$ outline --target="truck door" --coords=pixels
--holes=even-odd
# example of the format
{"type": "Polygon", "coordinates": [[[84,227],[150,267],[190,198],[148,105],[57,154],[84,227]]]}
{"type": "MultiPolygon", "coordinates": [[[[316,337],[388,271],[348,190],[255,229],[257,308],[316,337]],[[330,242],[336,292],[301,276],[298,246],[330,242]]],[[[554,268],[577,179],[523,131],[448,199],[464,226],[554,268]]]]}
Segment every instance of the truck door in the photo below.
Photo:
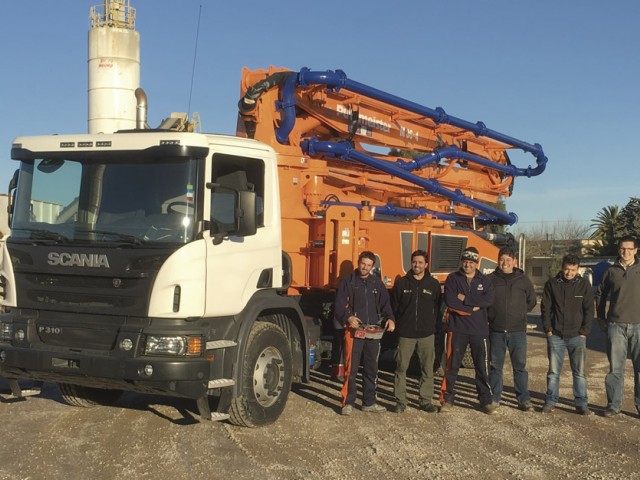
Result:
{"type": "Polygon", "coordinates": [[[274,287],[276,282],[281,280],[281,242],[279,222],[275,221],[272,215],[266,215],[265,206],[265,160],[258,157],[225,153],[214,153],[212,157],[211,172],[211,185],[210,220],[209,230],[205,234],[207,246],[207,277],[205,308],[206,316],[232,315],[241,311],[254,293],[259,289],[274,287]],[[251,206],[254,210],[257,229],[254,234],[241,235],[237,234],[238,209],[238,195],[243,192],[255,192],[255,204],[251,206]]]}

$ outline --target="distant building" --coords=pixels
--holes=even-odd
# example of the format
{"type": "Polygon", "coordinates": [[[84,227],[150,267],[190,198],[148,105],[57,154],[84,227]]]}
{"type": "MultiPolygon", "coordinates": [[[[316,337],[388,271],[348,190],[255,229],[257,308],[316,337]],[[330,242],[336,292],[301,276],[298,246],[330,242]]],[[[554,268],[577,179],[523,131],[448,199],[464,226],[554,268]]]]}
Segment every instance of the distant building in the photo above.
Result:
{"type": "Polygon", "coordinates": [[[526,273],[532,282],[537,293],[541,294],[547,280],[557,274],[561,267],[560,263],[563,256],[568,253],[574,253],[581,258],[579,273],[590,281],[594,286],[598,284],[604,271],[607,263],[613,263],[614,258],[606,257],[597,257],[589,256],[590,248],[594,246],[594,240],[558,240],[554,241],[546,240],[538,243],[543,244],[538,246],[551,253],[548,255],[533,256],[526,259],[526,273]]]}

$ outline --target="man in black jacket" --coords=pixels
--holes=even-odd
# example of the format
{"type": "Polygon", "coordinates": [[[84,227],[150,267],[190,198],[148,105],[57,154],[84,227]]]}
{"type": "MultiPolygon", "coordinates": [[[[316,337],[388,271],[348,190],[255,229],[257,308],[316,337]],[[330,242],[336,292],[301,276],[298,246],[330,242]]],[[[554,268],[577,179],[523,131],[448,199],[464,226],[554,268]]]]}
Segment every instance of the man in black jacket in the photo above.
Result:
{"type": "Polygon", "coordinates": [[[594,312],[594,305],[591,284],[578,274],[579,259],[576,255],[568,254],[563,257],[561,271],[553,278],[548,280],[545,285],[541,306],[542,324],[547,337],[549,364],[547,379],[547,389],[543,413],[552,413],[559,398],[559,383],[565,351],[568,350],[573,377],[573,388],[576,410],[580,415],[588,415],[592,413],[588,407],[587,384],[584,371],[586,352],[586,336],[590,333],[594,312]]]}
{"type": "Polygon", "coordinates": [[[407,274],[396,281],[392,293],[392,300],[398,336],[398,344],[395,355],[396,366],[395,370],[394,389],[396,400],[395,413],[405,412],[407,403],[406,384],[406,373],[413,353],[417,350],[421,371],[419,386],[419,409],[431,413],[438,412],[437,407],[431,403],[434,392],[434,336],[436,332],[437,316],[440,310],[441,290],[439,282],[431,276],[427,268],[427,252],[418,249],[411,255],[411,269],[407,274]]]}
{"type": "Polygon", "coordinates": [[[597,313],[600,326],[608,335],[608,354],[610,370],[604,379],[608,401],[604,416],[609,417],[617,415],[621,409],[624,389],[625,367],[627,357],[631,357],[634,373],[634,402],[639,415],[640,413],[640,263],[637,257],[638,247],[637,240],[631,236],[624,236],[618,242],[619,258],[606,272],[596,294],[597,313]]]}
{"type": "Polygon", "coordinates": [[[536,296],[531,282],[524,272],[515,266],[515,251],[510,247],[504,247],[499,250],[498,267],[490,276],[494,289],[494,302],[488,309],[488,314],[490,330],[490,352],[491,364],[489,376],[489,382],[493,395],[493,401],[497,407],[500,403],[503,389],[503,368],[507,350],[512,364],[515,391],[519,409],[526,411],[533,411],[528,385],[528,373],[526,369],[527,347],[527,313],[536,306],[536,296]]]}

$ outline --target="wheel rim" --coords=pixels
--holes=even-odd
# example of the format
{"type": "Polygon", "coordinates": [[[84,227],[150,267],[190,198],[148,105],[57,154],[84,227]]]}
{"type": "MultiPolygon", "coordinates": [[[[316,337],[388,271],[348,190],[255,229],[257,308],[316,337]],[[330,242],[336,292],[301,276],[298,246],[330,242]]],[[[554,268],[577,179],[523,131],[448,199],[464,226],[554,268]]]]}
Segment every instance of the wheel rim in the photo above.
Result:
{"type": "Polygon", "coordinates": [[[274,404],[278,399],[283,388],[285,379],[283,358],[279,350],[274,347],[268,347],[261,352],[256,362],[253,378],[254,392],[256,399],[261,406],[268,407],[274,404]]]}

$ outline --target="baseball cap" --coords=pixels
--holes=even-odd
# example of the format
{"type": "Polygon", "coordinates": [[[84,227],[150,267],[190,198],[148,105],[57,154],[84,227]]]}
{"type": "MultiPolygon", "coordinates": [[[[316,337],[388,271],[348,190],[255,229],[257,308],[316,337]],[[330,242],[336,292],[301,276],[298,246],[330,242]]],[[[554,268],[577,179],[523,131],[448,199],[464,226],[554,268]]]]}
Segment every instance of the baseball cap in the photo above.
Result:
{"type": "Polygon", "coordinates": [[[469,260],[478,263],[479,259],[479,253],[476,247],[467,247],[463,252],[461,258],[463,260],[469,260]]]}

